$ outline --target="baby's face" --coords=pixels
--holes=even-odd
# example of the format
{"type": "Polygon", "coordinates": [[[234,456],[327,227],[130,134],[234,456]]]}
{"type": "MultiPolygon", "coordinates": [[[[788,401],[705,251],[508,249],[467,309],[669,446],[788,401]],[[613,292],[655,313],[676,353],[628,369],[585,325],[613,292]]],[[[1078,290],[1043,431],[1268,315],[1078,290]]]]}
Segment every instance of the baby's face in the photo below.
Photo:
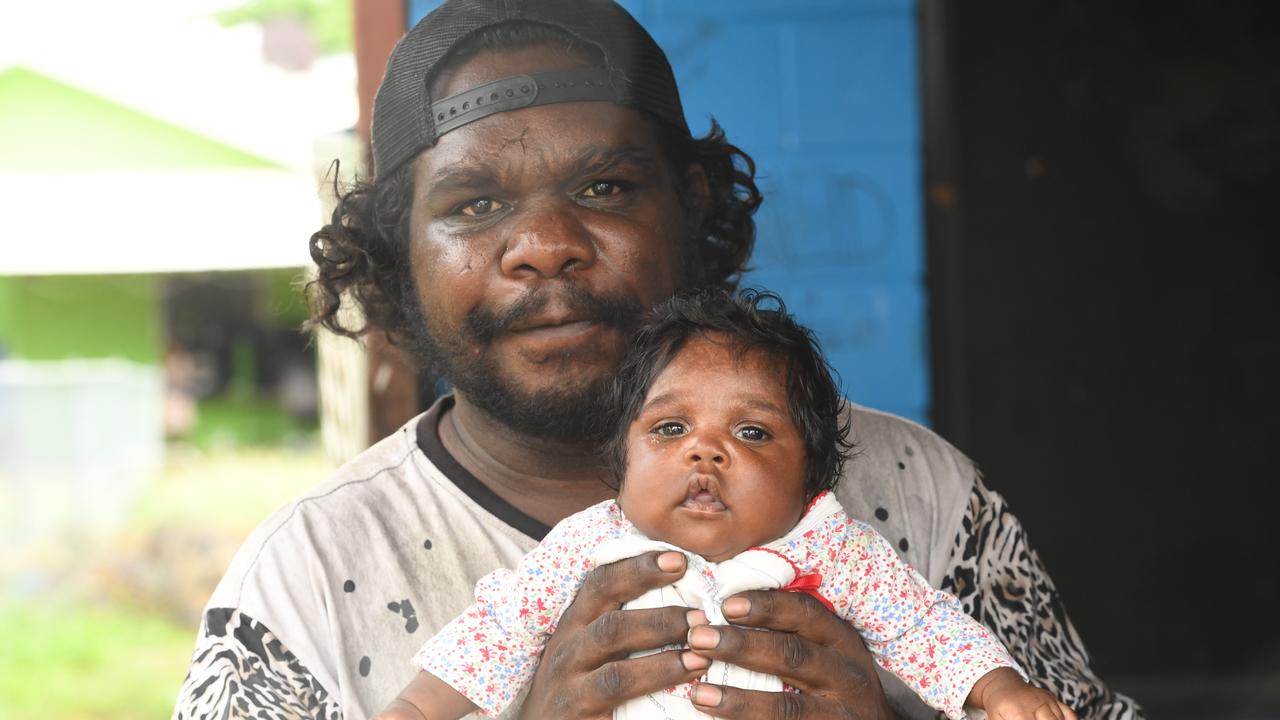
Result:
{"type": "Polygon", "coordinates": [[[718,562],[783,535],[797,522],[804,507],[805,446],[787,408],[786,366],[760,352],[739,353],[737,348],[713,338],[693,338],[655,380],[638,415],[627,431],[627,468],[617,502],[630,520],[650,538],[665,541],[718,562]]]}

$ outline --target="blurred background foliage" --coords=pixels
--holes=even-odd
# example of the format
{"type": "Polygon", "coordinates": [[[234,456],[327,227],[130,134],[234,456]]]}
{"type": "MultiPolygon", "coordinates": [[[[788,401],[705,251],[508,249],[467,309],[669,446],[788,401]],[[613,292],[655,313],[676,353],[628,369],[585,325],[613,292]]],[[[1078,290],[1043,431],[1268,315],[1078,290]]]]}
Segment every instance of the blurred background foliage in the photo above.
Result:
{"type": "Polygon", "coordinates": [[[14,209],[7,236],[20,239],[0,257],[0,720],[48,719],[159,720],[170,716],[190,658],[204,605],[242,540],[273,510],[328,477],[335,464],[320,445],[316,346],[302,329],[307,313],[301,294],[308,236],[321,216],[314,172],[317,138],[346,136],[356,117],[349,0],[122,0],[116,3],[71,0],[57,4],[0,4],[0,29],[19,29],[0,42],[0,186],[14,209]]]}
{"type": "Polygon", "coordinates": [[[172,446],[160,471],[151,478],[121,527],[111,532],[65,532],[24,552],[22,559],[4,570],[9,591],[0,595],[0,716],[8,720],[34,720],[38,718],[96,718],[107,720],[169,717],[192,650],[202,608],[242,539],[275,508],[327,476],[332,466],[316,445],[292,448],[266,444],[206,451],[194,446],[172,446]]]}
{"type": "Polygon", "coordinates": [[[7,412],[24,421],[9,436],[18,440],[0,462],[0,533],[10,550],[0,557],[0,719],[45,718],[168,718],[190,655],[203,606],[240,543],[273,509],[325,478],[334,467],[319,444],[314,349],[299,328],[305,316],[295,271],[282,269],[223,273],[9,278],[8,322],[0,325],[15,354],[7,366],[27,369],[36,377],[0,382],[0,403],[11,397],[7,412]],[[114,376],[123,368],[144,381],[131,385],[114,376]]]}
{"type": "Polygon", "coordinates": [[[351,51],[352,44],[351,0],[250,0],[241,5],[217,13],[214,18],[226,28],[248,23],[263,25],[282,20],[295,20],[304,24],[317,48],[323,55],[351,51]]]}

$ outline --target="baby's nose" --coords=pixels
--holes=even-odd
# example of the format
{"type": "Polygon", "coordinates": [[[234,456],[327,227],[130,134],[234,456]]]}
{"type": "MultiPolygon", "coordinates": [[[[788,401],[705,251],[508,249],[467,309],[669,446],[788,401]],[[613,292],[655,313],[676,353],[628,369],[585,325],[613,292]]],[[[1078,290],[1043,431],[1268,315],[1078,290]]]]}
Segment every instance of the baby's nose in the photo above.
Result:
{"type": "Polygon", "coordinates": [[[703,443],[695,444],[688,452],[687,457],[688,461],[693,464],[697,464],[706,461],[718,466],[724,465],[726,461],[726,455],[722,450],[703,443]]]}

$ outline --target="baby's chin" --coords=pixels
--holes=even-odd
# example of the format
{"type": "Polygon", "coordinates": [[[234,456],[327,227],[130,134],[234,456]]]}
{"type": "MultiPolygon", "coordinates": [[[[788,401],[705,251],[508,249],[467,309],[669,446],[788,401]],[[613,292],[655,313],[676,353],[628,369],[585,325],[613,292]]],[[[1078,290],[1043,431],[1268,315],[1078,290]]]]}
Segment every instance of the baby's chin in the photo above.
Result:
{"type": "Polygon", "coordinates": [[[744,539],[740,528],[733,527],[733,516],[731,512],[693,512],[683,507],[672,510],[664,517],[655,517],[642,511],[633,513],[628,510],[632,502],[643,508],[644,498],[630,497],[625,488],[616,501],[624,516],[643,534],[650,539],[668,543],[711,562],[719,563],[732,558],[753,547],[759,546],[772,540],[778,536],[744,539]]]}
{"type": "Polygon", "coordinates": [[[710,562],[719,563],[730,559],[753,547],[757,547],[758,543],[725,545],[723,541],[699,542],[695,539],[685,538],[683,543],[676,539],[669,539],[663,540],[701,557],[710,562]]]}
{"type": "Polygon", "coordinates": [[[709,562],[717,563],[721,563],[731,559],[748,549],[744,548],[718,553],[696,553],[709,562]]]}

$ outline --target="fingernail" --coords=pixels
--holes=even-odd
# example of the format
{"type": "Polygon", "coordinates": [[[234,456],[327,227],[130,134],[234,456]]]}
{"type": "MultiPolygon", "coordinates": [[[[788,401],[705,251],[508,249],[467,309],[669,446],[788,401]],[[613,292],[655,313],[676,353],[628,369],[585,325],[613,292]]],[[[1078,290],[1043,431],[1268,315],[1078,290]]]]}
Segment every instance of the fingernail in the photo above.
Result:
{"type": "Polygon", "coordinates": [[[674,552],[667,552],[658,556],[657,561],[658,567],[665,572],[674,572],[683,569],[685,560],[682,554],[674,552]]]}
{"type": "Polygon", "coordinates": [[[735,597],[727,600],[723,603],[722,609],[726,617],[739,618],[746,616],[750,612],[751,606],[750,601],[745,598],[739,597],[735,597]]]}
{"type": "Polygon", "coordinates": [[[718,644],[720,640],[720,632],[707,625],[701,625],[690,630],[688,636],[688,643],[690,647],[698,649],[714,649],[718,644]]]}
{"type": "Polygon", "coordinates": [[[692,694],[693,703],[706,707],[717,707],[720,703],[723,697],[721,689],[713,685],[709,685],[704,683],[700,683],[694,687],[692,694]]]}
{"type": "Polygon", "coordinates": [[[700,625],[704,625],[708,623],[708,620],[704,612],[700,610],[689,610],[686,615],[687,626],[690,628],[700,625]]]}
{"type": "Polygon", "coordinates": [[[685,652],[681,654],[681,661],[686,670],[692,671],[706,669],[711,664],[712,660],[691,652],[685,652]]]}

